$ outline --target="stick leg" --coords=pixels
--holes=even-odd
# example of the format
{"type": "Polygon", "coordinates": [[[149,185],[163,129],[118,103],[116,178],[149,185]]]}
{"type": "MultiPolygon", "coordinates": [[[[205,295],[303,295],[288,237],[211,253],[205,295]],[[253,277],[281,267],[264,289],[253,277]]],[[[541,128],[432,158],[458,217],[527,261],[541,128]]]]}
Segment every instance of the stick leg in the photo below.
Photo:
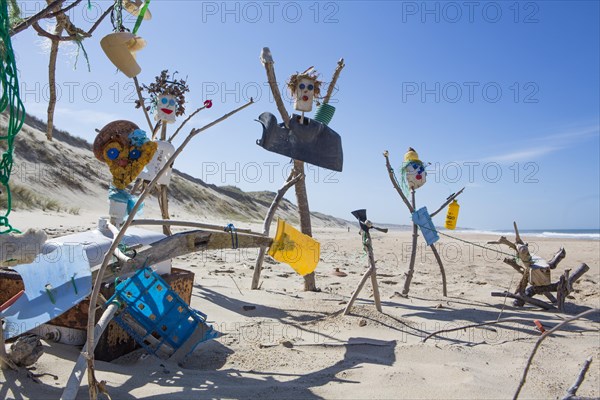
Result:
{"type": "Polygon", "coordinates": [[[365,273],[362,278],[357,288],[353,294],[345,309],[343,314],[348,315],[352,306],[359,294],[367,280],[371,275],[372,274],[372,270],[370,267],[365,273]]]}
{"type": "Polygon", "coordinates": [[[376,309],[380,312],[382,312],[379,289],[377,279],[376,266],[370,236],[367,232],[368,242],[367,249],[370,265],[371,276],[371,280],[373,288],[373,292],[376,309]]]}
{"type": "Polygon", "coordinates": [[[444,297],[447,297],[447,284],[445,270],[440,256],[437,250],[434,245],[431,245],[430,247],[435,257],[440,268],[441,276],[442,276],[443,294],[444,297]]]}
{"type": "MultiPolygon", "coordinates": [[[[166,185],[160,185],[159,192],[159,204],[161,211],[162,218],[167,220],[170,219],[168,208],[168,190],[166,185]]],[[[163,233],[168,236],[171,236],[172,234],[170,226],[166,225],[163,225],[163,233]]]]}
{"type": "Polygon", "coordinates": [[[259,250],[259,254],[258,255],[253,273],[253,276],[251,286],[251,290],[257,290],[260,279],[262,268],[262,266],[266,252],[266,248],[262,246],[259,250]]]}
{"type": "Polygon", "coordinates": [[[410,288],[410,284],[413,276],[416,257],[418,232],[417,234],[417,225],[413,224],[412,248],[410,260],[408,273],[407,273],[402,294],[406,296],[409,292],[410,288]]]}

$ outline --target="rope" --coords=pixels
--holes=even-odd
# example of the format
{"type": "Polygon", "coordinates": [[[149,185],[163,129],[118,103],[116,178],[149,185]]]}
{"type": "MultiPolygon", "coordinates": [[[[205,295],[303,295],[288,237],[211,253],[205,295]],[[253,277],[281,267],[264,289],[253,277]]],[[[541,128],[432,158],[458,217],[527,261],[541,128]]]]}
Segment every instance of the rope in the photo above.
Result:
{"type": "Polygon", "coordinates": [[[440,235],[445,236],[464,243],[470,244],[474,246],[479,247],[483,249],[488,250],[504,255],[508,256],[512,258],[517,258],[515,254],[512,254],[508,253],[488,247],[479,244],[474,242],[469,241],[450,235],[444,233],[437,230],[438,229],[433,229],[426,226],[423,226],[419,224],[415,224],[418,226],[422,229],[424,229],[436,232],[440,235]]]}
{"type": "Polygon", "coordinates": [[[231,236],[232,244],[232,249],[237,249],[238,247],[238,240],[237,231],[234,225],[230,223],[224,229],[225,232],[230,232],[231,236]]]}
{"type": "Polygon", "coordinates": [[[10,34],[10,24],[8,12],[8,5],[6,0],[1,0],[0,7],[0,44],[0,83],[1,87],[0,108],[0,112],[9,111],[9,116],[6,130],[6,134],[0,134],[0,140],[6,140],[7,144],[7,149],[2,155],[0,162],[0,184],[5,188],[7,195],[7,209],[4,216],[0,216],[0,234],[14,232],[21,233],[11,226],[8,220],[8,216],[12,208],[12,197],[9,185],[10,175],[12,171],[13,163],[14,138],[20,130],[24,122],[25,114],[24,106],[19,95],[19,86],[17,74],[17,69],[10,34]]]}

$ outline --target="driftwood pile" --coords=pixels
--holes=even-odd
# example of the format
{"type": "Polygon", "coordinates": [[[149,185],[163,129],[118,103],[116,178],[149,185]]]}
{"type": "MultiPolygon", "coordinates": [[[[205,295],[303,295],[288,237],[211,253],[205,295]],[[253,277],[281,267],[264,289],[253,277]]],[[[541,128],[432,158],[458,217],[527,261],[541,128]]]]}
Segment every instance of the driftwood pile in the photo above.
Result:
{"type": "Polygon", "coordinates": [[[553,283],[551,281],[551,273],[566,256],[566,250],[562,248],[548,261],[530,253],[528,245],[521,239],[516,222],[514,222],[515,238],[514,242],[509,241],[505,236],[501,236],[499,240],[487,242],[490,244],[503,244],[516,251],[519,262],[511,258],[506,258],[502,260],[521,274],[521,278],[514,293],[508,291],[490,293],[494,297],[509,297],[514,299],[513,305],[520,307],[527,303],[537,306],[546,310],[553,310],[558,307],[560,312],[565,312],[565,300],[573,290],[574,283],[590,269],[584,262],[579,266],[571,276],[569,268],[561,276],[559,280],[553,283]],[[533,298],[536,295],[544,295],[549,302],[533,298]],[[556,298],[552,293],[557,293],[556,298]]]}

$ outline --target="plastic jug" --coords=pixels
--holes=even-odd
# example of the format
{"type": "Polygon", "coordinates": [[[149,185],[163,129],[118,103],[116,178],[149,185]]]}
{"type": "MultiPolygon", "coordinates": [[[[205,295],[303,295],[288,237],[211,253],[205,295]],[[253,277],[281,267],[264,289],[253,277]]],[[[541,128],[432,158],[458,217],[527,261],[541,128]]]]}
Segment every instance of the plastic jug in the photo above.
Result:
{"type": "Polygon", "coordinates": [[[445,224],[445,228],[450,230],[454,230],[456,226],[458,216],[460,207],[456,200],[452,200],[454,201],[448,206],[448,209],[445,224]]]}

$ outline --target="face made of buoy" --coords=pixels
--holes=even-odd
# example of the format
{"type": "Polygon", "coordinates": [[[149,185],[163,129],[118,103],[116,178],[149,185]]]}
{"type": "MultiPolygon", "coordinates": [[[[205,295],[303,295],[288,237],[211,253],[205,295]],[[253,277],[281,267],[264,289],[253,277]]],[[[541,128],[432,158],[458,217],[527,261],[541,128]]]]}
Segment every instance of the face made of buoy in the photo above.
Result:
{"type": "Polygon", "coordinates": [[[425,170],[425,166],[419,157],[416,151],[412,147],[408,149],[408,150],[404,157],[404,175],[408,186],[411,190],[415,190],[421,187],[426,183],[426,179],[427,173],[425,170]]]}
{"type": "Polygon", "coordinates": [[[176,113],[178,105],[177,101],[173,95],[166,94],[162,94],[157,97],[156,102],[155,121],[162,121],[166,123],[174,123],[176,118],[176,113]]]}
{"type": "Polygon", "coordinates": [[[301,78],[298,83],[295,89],[295,99],[294,106],[295,110],[304,112],[308,112],[312,111],[312,107],[314,99],[315,80],[308,78],[301,78]]]}

